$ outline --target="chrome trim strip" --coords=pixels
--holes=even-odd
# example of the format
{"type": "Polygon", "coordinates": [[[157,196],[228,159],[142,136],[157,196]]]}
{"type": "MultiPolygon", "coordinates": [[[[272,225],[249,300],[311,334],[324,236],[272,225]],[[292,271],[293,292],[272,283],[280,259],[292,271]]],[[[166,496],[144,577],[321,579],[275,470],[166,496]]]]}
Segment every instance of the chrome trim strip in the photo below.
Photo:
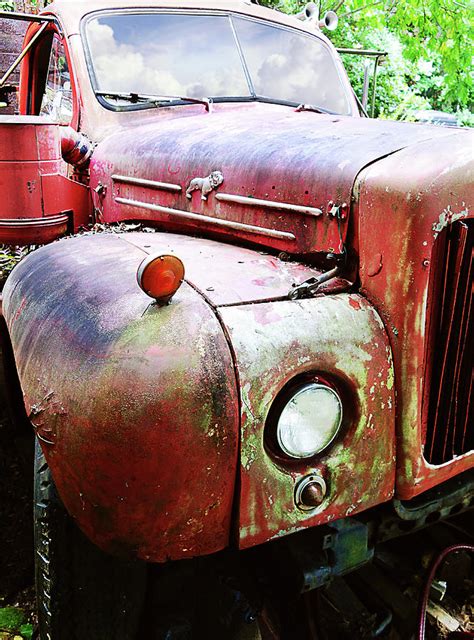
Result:
{"type": "Polygon", "coordinates": [[[224,193],[218,193],[215,197],[219,200],[225,202],[230,202],[239,204],[243,204],[251,206],[261,206],[267,208],[305,214],[311,216],[318,217],[322,215],[322,210],[317,208],[307,206],[295,205],[287,203],[260,199],[224,193]]]}
{"type": "Polygon", "coordinates": [[[254,233],[268,237],[285,240],[293,241],[297,240],[293,233],[275,230],[222,219],[167,207],[150,203],[146,203],[124,198],[118,197],[114,199],[117,203],[131,206],[153,211],[161,212],[175,217],[214,224],[214,225],[245,232],[254,233]]]}
{"type": "Polygon", "coordinates": [[[42,227],[60,225],[67,223],[69,221],[69,217],[66,213],[61,215],[51,216],[47,216],[40,218],[26,218],[12,219],[0,218],[0,228],[16,228],[21,229],[29,227],[42,227]]]}
{"type": "Polygon", "coordinates": [[[151,188],[154,189],[175,192],[182,192],[182,188],[179,184],[168,183],[133,177],[114,174],[111,179],[115,182],[151,188]]]}

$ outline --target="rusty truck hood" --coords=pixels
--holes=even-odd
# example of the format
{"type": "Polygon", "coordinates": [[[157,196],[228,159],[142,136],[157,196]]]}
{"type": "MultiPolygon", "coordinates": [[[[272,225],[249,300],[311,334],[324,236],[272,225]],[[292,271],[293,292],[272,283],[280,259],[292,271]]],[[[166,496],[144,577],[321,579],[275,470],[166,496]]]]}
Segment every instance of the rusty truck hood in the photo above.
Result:
{"type": "Polygon", "coordinates": [[[99,207],[106,222],[135,219],[147,220],[163,224],[167,229],[216,234],[261,244],[292,253],[338,252],[347,233],[348,211],[344,206],[350,203],[354,182],[359,172],[374,161],[420,141],[448,136],[451,132],[436,127],[317,114],[313,112],[296,112],[293,108],[264,104],[216,105],[213,113],[207,113],[201,105],[174,107],[147,124],[119,131],[103,140],[96,149],[91,166],[92,188],[102,184],[105,188],[99,207]],[[209,176],[214,171],[220,171],[224,180],[202,200],[199,188],[187,196],[186,191],[192,180],[209,176]],[[340,222],[333,214],[340,211],[340,222]]]}

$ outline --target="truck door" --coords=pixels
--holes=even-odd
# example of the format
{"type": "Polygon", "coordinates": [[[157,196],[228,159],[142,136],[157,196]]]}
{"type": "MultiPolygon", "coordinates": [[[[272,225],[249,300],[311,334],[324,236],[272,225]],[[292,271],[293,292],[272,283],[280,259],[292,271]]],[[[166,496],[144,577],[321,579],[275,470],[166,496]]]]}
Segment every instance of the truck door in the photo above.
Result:
{"type": "MultiPolygon", "coordinates": [[[[22,114],[47,116],[57,122],[77,129],[78,119],[78,112],[74,79],[71,62],[66,42],[57,29],[56,25],[51,24],[25,59],[22,65],[20,91],[20,109],[22,114]]],[[[34,37],[37,26],[33,25],[27,35],[26,44],[30,37],[34,37]]]]}

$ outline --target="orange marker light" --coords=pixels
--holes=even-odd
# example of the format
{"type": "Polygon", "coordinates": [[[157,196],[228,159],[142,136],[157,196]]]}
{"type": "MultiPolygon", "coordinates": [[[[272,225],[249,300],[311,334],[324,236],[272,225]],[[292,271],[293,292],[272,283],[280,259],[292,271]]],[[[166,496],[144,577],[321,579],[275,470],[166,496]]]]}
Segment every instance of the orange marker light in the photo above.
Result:
{"type": "Polygon", "coordinates": [[[140,287],[146,294],[160,302],[165,302],[169,301],[179,288],[183,282],[185,270],[183,263],[178,257],[171,255],[162,255],[150,255],[141,262],[137,272],[137,280],[140,287]]]}

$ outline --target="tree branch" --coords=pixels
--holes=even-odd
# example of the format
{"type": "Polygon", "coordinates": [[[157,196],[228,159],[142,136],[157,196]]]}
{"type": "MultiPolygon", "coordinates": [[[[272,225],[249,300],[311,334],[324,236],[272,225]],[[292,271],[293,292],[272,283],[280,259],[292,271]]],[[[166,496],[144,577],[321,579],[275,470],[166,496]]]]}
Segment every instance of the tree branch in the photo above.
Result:
{"type": "Polygon", "coordinates": [[[378,0],[377,2],[367,5],[344,14],[340,17],[346,17],[348,16],[367,9],[378,5],[383,4],[384,0],[378,0]]]}
{"type": "Polygon", "coordinates": [[[337,2],[331,10],[337,13],[337,11],[341,8],[345,1],[346,0],[339,0],[341,1],[337,2]]]}

